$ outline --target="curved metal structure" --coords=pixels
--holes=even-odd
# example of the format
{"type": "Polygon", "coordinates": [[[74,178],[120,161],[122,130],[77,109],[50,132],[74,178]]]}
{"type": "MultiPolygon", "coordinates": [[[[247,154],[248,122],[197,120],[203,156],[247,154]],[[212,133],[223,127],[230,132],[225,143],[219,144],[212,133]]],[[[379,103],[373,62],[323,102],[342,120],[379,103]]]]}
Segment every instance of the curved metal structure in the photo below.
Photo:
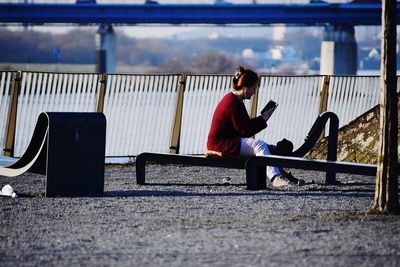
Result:
{"type": "Polygon", "coordinates": [[[298,157],[302,157],[312,149],[315,145],[324,131],[329,119],[329,125],[328,146],[328,154],[327,159],[329,160],[336,161],[337,157],[338,132],[339,126],[339,121],[338,117],[335,113],[331,112],[324,112],[318,116],[317,120],[315,121],[308,134],[303,145],[302,145],[290,156],[298,157]]]}

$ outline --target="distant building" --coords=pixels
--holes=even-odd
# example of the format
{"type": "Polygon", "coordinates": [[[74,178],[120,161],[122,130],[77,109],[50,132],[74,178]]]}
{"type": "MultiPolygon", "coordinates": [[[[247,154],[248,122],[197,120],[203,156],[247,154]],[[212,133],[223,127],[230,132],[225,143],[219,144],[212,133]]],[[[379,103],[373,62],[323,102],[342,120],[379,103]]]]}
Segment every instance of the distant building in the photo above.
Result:
{"type": "Polygon", "coordinates": [[[302,73],[307,70],[309,64],[306,61],[306,66],[300,55],[293,46],[289,45],[276,45],[267,50],[261,51],[254,51],[253,49],[247,48],[242,51],[242,60],[247,63],[251,65],[255,65],[259,69],[265,72],[274,72],[280,69],[285,69],[285,73],[289,70],[294,73],[296,73],[299,71],[302,73]],[[303,69],[306,68],[306,70],[303,69]]]}
{"type": "Polygon", "coordinates": [[[360,48],[358,58],[360,59],[359,64],[359,69],[362,70],[379,70],[380,68],[380,56],[381,58],[380,48],[374,48],[366,47],[364,48],[360,48]]]}

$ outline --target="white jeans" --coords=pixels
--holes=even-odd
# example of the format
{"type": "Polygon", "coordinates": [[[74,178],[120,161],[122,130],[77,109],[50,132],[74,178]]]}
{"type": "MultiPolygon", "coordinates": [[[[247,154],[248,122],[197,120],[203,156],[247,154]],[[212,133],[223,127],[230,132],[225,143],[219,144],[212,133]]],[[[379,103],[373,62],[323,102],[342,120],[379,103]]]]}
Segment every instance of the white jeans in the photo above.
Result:
{"type": "MultiPolygon", "coordinates": [[[[241,138],[240,153],[240,155],[245,156],[264,156],[271,155],[267,145],[264,141],[251,138],[241,138]]],[[[266,170],[267,170],[266,176],[270,179],[271,179],[276,175],[280,175],[281,173],[278,167],[275,167],[267,166],[266,170]]]]}

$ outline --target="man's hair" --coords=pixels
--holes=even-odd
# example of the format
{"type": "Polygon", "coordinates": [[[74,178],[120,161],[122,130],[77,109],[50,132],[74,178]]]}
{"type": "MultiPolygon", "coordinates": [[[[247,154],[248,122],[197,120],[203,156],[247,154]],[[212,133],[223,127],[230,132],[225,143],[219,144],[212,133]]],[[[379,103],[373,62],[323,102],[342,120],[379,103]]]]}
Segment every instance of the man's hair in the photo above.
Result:
{"type": "Polygon", "coordinates": [[[258,74],[254,71],[250,69],[247,69],[243,66],[239,66],[238,70],[236,71],[234,76],[232,80],[232,88],[235,90],[240,90],[244,87],[250,87],[255,85],[259,83],[259,78],[258,74]]]}

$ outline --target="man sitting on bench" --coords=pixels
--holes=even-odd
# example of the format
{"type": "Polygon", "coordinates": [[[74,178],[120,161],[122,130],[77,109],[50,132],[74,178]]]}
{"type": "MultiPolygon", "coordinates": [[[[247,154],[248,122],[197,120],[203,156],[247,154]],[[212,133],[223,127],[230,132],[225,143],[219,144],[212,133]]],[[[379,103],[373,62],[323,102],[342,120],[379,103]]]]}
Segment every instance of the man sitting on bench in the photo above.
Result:
{"type": "MultiPolygon", "coordinates": [[[[252,70],[240,66],[238,70],[235,74],[232,81],[232,91],[223,97],[215,109],[209,134],[207,144],[208,154],[215,150],[216,153],[243,156],[267,156],[271,154],[267,144],[264,141],[250,138],[267,127],[267,122],[277,106],[264,110],[259,117],[250,119],[243,101],[252,97],[258,88],[260,81],[258,74],[252,70]]],[[[294,184],[303,185],[304,181],[295,178],[277,167],[267,166],[267,176],[270,180],[273,186],[279,187],[294,184]]]]}

